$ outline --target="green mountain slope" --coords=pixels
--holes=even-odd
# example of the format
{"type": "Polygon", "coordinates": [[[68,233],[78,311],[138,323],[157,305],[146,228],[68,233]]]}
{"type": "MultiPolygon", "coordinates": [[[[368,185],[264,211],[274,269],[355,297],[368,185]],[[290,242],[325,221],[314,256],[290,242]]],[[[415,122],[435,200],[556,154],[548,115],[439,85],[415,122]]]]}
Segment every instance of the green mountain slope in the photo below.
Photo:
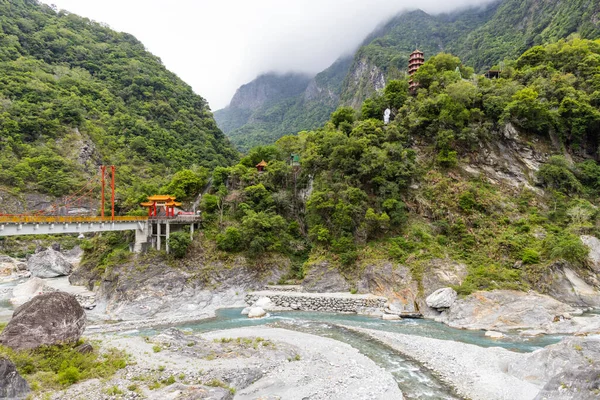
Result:
{"type": "Polygon", "coordinates": [[[239,88],[228,107],[215,112],[215,118],[219,126],[239,149],[244,151],[258,144],[273,142],[283,135],[296,133],[303,130],[313,129],[321,125],[338,105],[342,82],[351,63],[350,56],[338,60],[327,69],[311,78],[300,74],[288,74],[284,75],[270,74],[262,75],[250,83],[239,88]]]}
{"type": "MultiPolygon", "coordinates": [[[[589,0],[562,1],[558,0],[502,0],[488,6],[463,10],[448,14],[432,15],[419,11],[400,14],[369,35],[349,63],[345,68],[347,72],[343,78],[332,79],[329,86],[335,97],[317,98],[311,103],[311,114],[322,123],[327,120],[327,114],[338,105],[349,105],[358,109],[366,98],[383,89],[389,80],[404,77],[409,55],[416,46],[425,53],[427,58],[441,52],[447,52],[459,56],[465,64],[474,67],[477,72],[483,72],[507,58],[514,58],[533,45],[552,42],[577,32],[581,37],[594,39],[600,36],[600,2],[589,0]],[[332,107],[333,100],[338,102],[332,107]]],[[[244,150],[250,144],[267,144],[289,131],[281,127],[292,128],[301,126],[291,123],[296,104],[282,103],[276,107],[289,111],[275,124],[247,124],[235,132],[228,133],[235,144],[245,143],[244,150]]],[[[303,125],[297,131],[309,128],[303,125]]]]}
{"type": "Polygon", "coordinates": [[[14,193],[33,192],[56,196],[68,194],[96,173],[99,163],[118,165],[118,186],[122,189],[121,200],[126,202],[129,193],[145,193],[166,182],[174,171],[195,166],[211,167],[230,164],[238,156],[216,124],[205,100],[193,92],[191,88],[163,66],[160,59],[147,52],[142,44],[129,34],[116,32],[104,26],[73,14],[56,11],[33,0],[0,1],[0,185],[14,193]]]}
{"type": "Polygon", "coordinates": [[[339,108],[322,128],[280,138],[274,145],[252,148],[237,166],[215,170],[213,191],[204,197],[205,237],[215,240],[220,251],[257,258],[276,253],[292,260],[288,278],[301,279],[312,264],[336,267],[352,283],[358,282],[370,265],[378,269],[391,262],[406,267],[419,283],[434,273],[438,260],[450,260],[466,265],[469,273],[457,290],[463,294],[497,288],[544,291],[554,262],[567,262],[583,276],[588,276],[587,249],[577,237],[582,234],[598,235],[600,180],[599,150],[600,110],[600,40],[573,39],[531,48],[514,61],[508,61],[505,73],[497,80],[474,75],[457,57],[444,53],[430,58],[414,77],[421,85],[416,96],[409,95],[407,81],[394,81],[386,86],[383,107],[393,108],[391,123],[356,113],[350,108],[339,108]],[[299,165],[289,165],[290,154],[299,154],[299,165]],[[261,173],[255,166],[262,159],[268,163],[261,173]]]}

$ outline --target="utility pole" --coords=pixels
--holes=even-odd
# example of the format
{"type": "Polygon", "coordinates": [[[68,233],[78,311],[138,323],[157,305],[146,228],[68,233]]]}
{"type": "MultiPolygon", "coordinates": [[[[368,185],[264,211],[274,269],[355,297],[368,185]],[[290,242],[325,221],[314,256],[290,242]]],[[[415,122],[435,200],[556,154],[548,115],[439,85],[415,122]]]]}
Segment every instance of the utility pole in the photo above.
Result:
{"type": "Polygon", "coordinates": [[[104,219],[105,213],[105,180],[106,166],[102,165],[100,168],[101,172],[101,215],[102,219],[104,219]]]}
{"type": "Polygon", "coordinates": [[[111,167],[111,218],[113,222],[115,218],[115,167],[113,164],[111,167]]]}

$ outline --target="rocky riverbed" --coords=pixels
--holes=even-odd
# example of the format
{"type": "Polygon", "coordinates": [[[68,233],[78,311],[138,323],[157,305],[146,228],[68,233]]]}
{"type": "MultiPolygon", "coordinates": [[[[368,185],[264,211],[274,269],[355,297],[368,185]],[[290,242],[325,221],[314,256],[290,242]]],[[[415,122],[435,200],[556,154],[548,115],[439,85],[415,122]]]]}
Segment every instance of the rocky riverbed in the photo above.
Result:
{"type": "Polygon", "coordinates": [[[589,373],[600,369],[600,334],[589,337],[567,337],[557,344],[529,353],[518,353],[500,348],[484,348],[468,344],[354,327],[347,328],[367,335],[418,361],[435,372],[461,395],[472,400],[559,400],[588,399],[597,398],[600,388],[600,375],[589,373]],[[563,380],[570,376],[572,380],[563,380]]]}
{"type": "Polygon", "coordinates": [[[105,399],[107,393],[121,393],[127,398],[172,399],[208,398],[213,399],[237,399],[379,399],[383,400],[402,399],[402,394],[392,376],[369,359],[350,346],[334,340],[298,332],[266,327],[236,329],[199,334],[173,329],[149,338],[111,335],[92,336],[102,339],[103,346],[111,346],[126,350],[131,356],[130,365],[107,381],[92,380],[78,384],[53,395],[52,399],[105,399]]]}

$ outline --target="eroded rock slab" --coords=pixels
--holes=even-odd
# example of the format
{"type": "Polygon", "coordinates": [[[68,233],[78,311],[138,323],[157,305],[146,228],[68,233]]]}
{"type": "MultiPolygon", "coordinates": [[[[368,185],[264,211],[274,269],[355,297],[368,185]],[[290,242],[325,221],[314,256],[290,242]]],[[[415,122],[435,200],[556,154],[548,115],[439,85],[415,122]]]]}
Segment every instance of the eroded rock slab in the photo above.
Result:
{"type": "Polygon", "coordinates": [[[302,285],[304,290],[308,292],[328,293],[331,292],[344,292],[350,290],[350,285],[339,272],[336,268],[331,267],[328,262],[315,263],[311,265],[305,277],[302,285]]]}
{"type": "Polygon", "coordinates": [[[498,290],[486,292],[477,292],[455,302],[448,310],[435,319],[457,328],[476,329],[502,331],[506,331],[514,329],[546,329],[545,325],[553,323],[558,316],[576,311],[575,309],[548,296],[532,292],[527,293],[507,290],[498,290]]]}
{"type": "Polygon", "coordinates": [[[600,369],[600,337],[567,337],[558,343],[532,353],[525,358],[513,363],[509,364],[508,371],[512,376],[523,377],[528,381],[539,385],[543,385],[548,382],[556,376],[564,372],[576,369],[580,367],[593,369],[595,364],[600,369]]]}

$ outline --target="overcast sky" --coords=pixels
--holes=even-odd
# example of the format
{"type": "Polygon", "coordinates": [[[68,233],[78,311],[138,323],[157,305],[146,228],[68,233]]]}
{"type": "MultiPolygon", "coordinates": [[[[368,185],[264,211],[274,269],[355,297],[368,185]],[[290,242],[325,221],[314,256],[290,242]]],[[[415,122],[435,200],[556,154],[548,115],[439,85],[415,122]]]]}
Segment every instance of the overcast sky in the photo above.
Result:
{"type": "Polygon", "coordinates": [[[99,22],[107,23],[111,28],[133,34],[172,71],[193,87],[196,92],[208,100],[213,111],[226,106],[239,86],[250,81],[263,72],[273,71],[284,72],[292,71],[316,73],[326,68],[341,55],[351,51],[379,24],[401,11],[418,7],[430,13],[444,12],[471,5],[481,5],[494,0],[302,0],[51,0],[42,0],[47,3],[99,22]]]}

